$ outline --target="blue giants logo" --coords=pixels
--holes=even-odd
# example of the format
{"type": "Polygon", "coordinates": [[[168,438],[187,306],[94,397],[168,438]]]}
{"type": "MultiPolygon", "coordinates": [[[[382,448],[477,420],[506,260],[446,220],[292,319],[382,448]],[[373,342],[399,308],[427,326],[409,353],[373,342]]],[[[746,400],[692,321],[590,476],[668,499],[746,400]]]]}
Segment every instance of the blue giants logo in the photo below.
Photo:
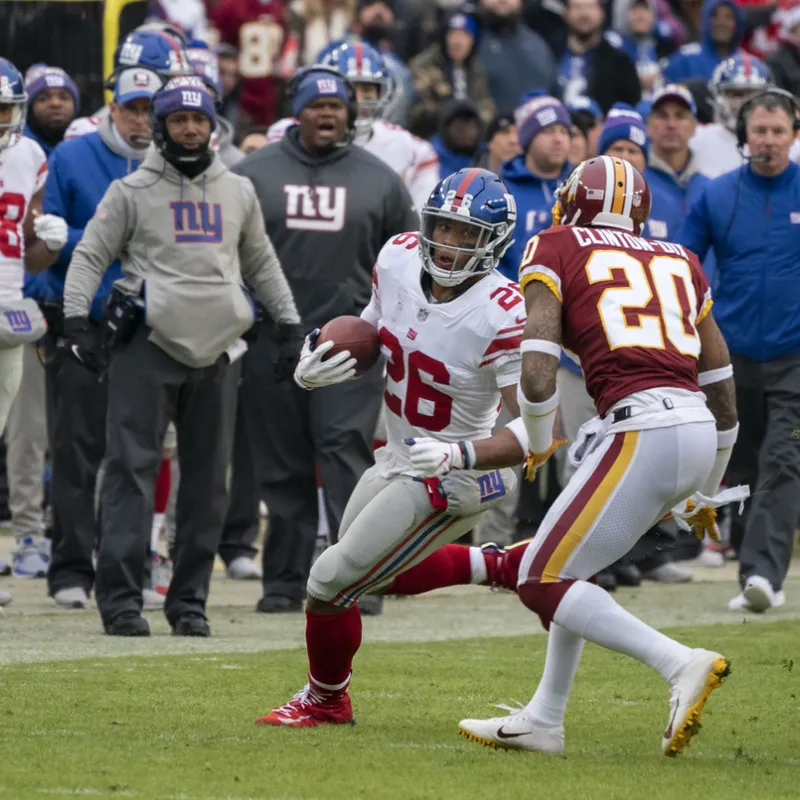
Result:
{"type": "Polygon", "coordinates": [[[26,311],[18,310],[9,310],[4,312],[10,329],[13,333],[21,334],[32,331],[32,324],[26,311]]]}
{"type": "Polygon", "coordinates": [[[479,475],[477,479],[480,490],[482,504],[499,498],[505,495],[506,489],[499,469],[491,472],[479,475]]]}
{"type": "Polygon", "coordinates": [[[176,243],[221,243],[223,236],[221,207],[219,203],[210,204],[205,202],[174,201],[169,204],[173,217],[176,243]]]}

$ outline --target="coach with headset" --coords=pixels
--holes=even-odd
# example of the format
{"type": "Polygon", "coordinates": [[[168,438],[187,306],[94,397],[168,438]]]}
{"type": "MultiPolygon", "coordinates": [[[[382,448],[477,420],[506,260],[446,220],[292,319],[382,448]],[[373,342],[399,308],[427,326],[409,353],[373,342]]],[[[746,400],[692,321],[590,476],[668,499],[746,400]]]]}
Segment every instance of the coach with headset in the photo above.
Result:
{"type": "Polygon", "coordinates": [[[714,283],[715,317],[731,350],[741,428],[728,470],[728,484],[749,484],[753,494],[746,517],[734,517],[733,543],[739,554],[741,593],[730,601],[730,609],[762,611],[784,604],[782,585],[788,569],[800,508],[800,285],[800,167],[789,160],[789,152],[800,125],[800,108],[792,95],[780,89],[768,89],[744,103],[736,125],[740,150],[750,149],[746,164],[709,182],[694,205],[677,239],[702,258],[713,247],[718,265],[714,283]]]}
{"type": "MultiPolygon", "coordinates": [[[[232,170],[252,180],[268,232],[281,261],[307,332],[337,316],[360,314],[370,299],[373,267],[381,247],[395,234],[418,230],[418,220],[401,178],[378,158],[352,143],[357,112],[353,88],[340,72],[329,67],[312,66],[299,71],[287,88],[297,122],[280,141],[250,155],[232,170]]],[[[265,613],[300,611],[318,530],[317,465],[324,489],[327,520],[335,538],[345,505],[361,474],[372,462],[372,439],[382,399],[382,374],[378,366],[361,379],[307,392],[290,382],[277,385],[266,367],[276,346],[273,326],[267,319],[257,325],[259,336],[244,359],[234,446],[230,509],[226,521],[226,535],[234,528],[257,532],[259,498],[263,497],[269,509],[269,533],[264,548],[264,596],[257,609],[265,613]]]]}

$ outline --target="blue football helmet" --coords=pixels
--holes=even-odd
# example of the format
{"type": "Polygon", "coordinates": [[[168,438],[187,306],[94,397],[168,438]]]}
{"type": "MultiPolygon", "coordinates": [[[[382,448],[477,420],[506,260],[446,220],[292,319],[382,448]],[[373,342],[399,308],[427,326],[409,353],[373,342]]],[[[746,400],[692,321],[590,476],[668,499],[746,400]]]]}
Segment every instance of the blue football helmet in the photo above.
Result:
{"type": "Polygon", "coordinates": [[[155,72],[165,81],[172,77],[192,74],[192,69],[188,61],[182,42],[169,34],[152,30],[146,31],[136,30],[126,37],[119,45],[114,55],[114,72],[111,82],[121,71],[134,67],[139,67],[155,72]]]}
{"type": "Polygon", "coordinates": [[[199,40],[192,40],[185,50],[188,62],[192,69],[194,75],[202,78],[215,100],[219,101],[222,97],[222,83],[219,68],[219,63],[217,55],[209,49],[206,43],[199,40]]]}
{"type": "Polygon", "coordinates": [[[504,184],[493,172],[478,168],[465,168],[443,179],[433,191],[421,212],[420,251],[424,270],[441,286],[455,286],[470,278],[487,273],[494,269],[511,244],[516,221],[516,202],[504,184]],[[468,229],[462,232],[464,244],[443,243],[451,232],[450,222],[466,223],[474,229],[467,234],[468,229]],[[449,265],[436,264],[437,260],[449,261],[449,265]]]}
{"type": "Polygon", "coordinates": [[[23,133],[25,122],[27,96],[22,75],[12,63],[4,58],[0,58],[0,105],[11,107],[11,119],[5,123],[0,123],[0,150],[12,147],[19,139],[23,133]]]}
{"type": "Polygon", "coordinates": [[[772,86],[772,77],[769,69],[761,60],[741,51],[736,55],[724,60],[715,68],[709,85],[716,113],[716,119],[731,130],[735,130],[737,117],[741,107],[751,96],[772,86]]]}
{"type": "Polygon", "coordinates": [[[385,113],[392,96],[393,80],[386,69],[381,55],[372,47],[359,39],[345,41],[334,48],[323,50],[318,58],[317,63],[337,69],[347,77],[358,93],[358,85],[376,85],[379,92],[376,99],[358,101],[358,117],[356,121],[356,131],[360,134],[368,133],[376,119],[380,119],[385,113]]]}

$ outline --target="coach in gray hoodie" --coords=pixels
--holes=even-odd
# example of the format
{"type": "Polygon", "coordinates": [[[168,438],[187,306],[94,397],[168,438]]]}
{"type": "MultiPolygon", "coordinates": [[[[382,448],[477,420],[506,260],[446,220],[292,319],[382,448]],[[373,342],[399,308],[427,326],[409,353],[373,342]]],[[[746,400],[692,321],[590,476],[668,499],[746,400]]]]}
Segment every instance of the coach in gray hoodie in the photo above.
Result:
{"type": "Polygon", "coordinates": [[[90,303],[107,265],[119,256],[124,276],[114,285],[121,296],[112,306],[119,315],[111,318],[118,331],[108,374],[106,472],[101,494],[102,536],[97,566],[96,595],[106,632],[113,635],[149,635],[148,623],[141,617],[141,586],[149,533],[140,520],[152,518],[154,489],[167,422],[176,421],[182,487],[178,498],[174,572],[164,609],[176,635],[209,636],[204,607],[227,502],[225,481],[232,443],[240,355],[247,349],[241,337],[255,322],[254,304],[244,284],[253,290],[274,321],[278,342],[273,360],[280,379],[293,370],[303,333],[290,289],[265,230],[251,182],[229,172],[209,148],[215,117],[214,102],[199,77],[172,78],[154,97],[151,112],[154,145],[136,174],[112,182],[72,257],[65,286],[64,306],[67,346],[79,361],[84,351],[90,303]]]}
{"type": "MultiPolygon", "coordinates": [[[[381,247],[395,234],[419,228],[410,197],[399,176],[375,156],[352,144],[356,112],[352,87],[335,69],[311,67],[299,72],[288,88],[297,123],[281,141],[250,155],[233,169],[254,184],[267,230],[283,265],[307,331],[343,314],[358,315],[370,299],[372,270],[381,247]]],[[[263,552],[264,594],[258,611],[300,611],[318,529],[316,465],[320,468],[328,523],[335,538],[345,505],[362,472],[372,463],[372,438],[382,398],[382,374],[379,366],[364,378],[308,393],[291,383],[275,384],[265,367],[276,347],[271,321],[264,322],[253,350],[245,358],[237,419],[230,506],[225,533],[244,532],[253,538],[258,529],[258,504],[261,495],[269,508],[269,535],[263,552]]]]}

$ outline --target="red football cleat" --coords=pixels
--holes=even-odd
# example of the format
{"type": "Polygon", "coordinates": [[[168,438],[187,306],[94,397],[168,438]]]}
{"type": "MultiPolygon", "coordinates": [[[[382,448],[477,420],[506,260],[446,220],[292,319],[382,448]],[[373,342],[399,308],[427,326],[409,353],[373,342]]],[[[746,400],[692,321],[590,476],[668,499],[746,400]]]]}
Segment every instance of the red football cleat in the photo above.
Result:
{"type": "Polygon", "coordinates": [[[325,724],[355,724],[349,694],[345,691],[331,693],[309,683],[286,704],[273,710],[267,715],[256,720],[256,725],[270,725],[278,727],[314,727],[325,724]]]}

